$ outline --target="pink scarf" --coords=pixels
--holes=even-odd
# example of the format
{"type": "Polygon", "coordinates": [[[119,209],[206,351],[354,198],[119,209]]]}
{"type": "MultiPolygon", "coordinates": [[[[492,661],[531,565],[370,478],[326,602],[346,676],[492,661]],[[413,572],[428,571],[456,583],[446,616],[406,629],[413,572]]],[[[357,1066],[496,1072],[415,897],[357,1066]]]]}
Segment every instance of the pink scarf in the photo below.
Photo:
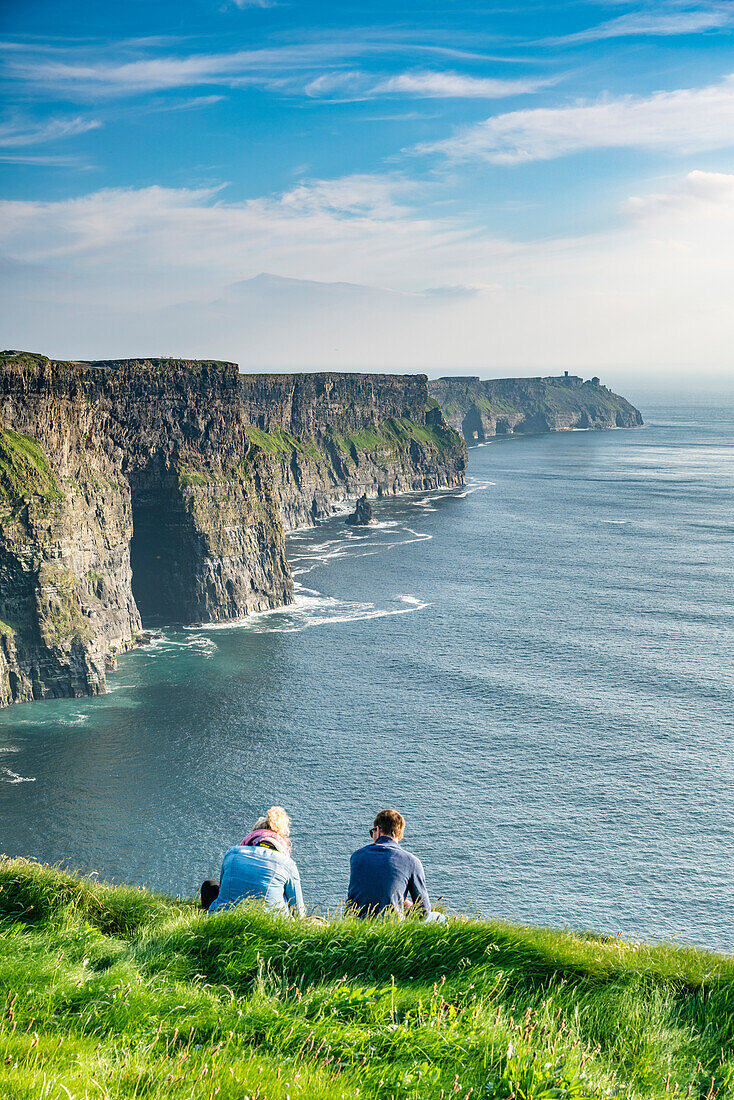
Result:
{"type": "Polygon", "coordinates": [[[258,829],[249,833],[241,842],[241,846],[255,846],[262,840],[267,840],[279,851],[283,854],[289,855],[291,850],[290,842],[275,831],[267,829],[258,829]]]}

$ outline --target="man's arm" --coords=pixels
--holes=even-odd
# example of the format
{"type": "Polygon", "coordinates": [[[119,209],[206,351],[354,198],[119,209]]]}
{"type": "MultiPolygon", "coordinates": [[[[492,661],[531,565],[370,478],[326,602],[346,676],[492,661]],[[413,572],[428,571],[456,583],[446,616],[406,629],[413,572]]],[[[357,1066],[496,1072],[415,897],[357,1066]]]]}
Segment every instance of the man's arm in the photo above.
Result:
{"type": "Polygon", "coordinates": [[[425,879],[424,869],[420,860],[414,857],[412,873],[408,882],[407,891],[414,902],[420,901],[426,917],[431,913],[431,906],[425,879]]]}
{"type": "Polygon", "coordinates": [[[357,888],[356,886],[354,870],[355,864],[355,857],[357,853],[355,851],[350,858],[350,876],[347,894],[347,907],[356,905],[356,900],[355,896],[357,888]]]}
{"type": "Polygon", "coordinates": [[[286,882],[284,890],[286,900],[292,913],[301,917],[305,916],[305,909],[299,872],[295,864],[292,864],[291,873],[289,878],[286,882]]]}

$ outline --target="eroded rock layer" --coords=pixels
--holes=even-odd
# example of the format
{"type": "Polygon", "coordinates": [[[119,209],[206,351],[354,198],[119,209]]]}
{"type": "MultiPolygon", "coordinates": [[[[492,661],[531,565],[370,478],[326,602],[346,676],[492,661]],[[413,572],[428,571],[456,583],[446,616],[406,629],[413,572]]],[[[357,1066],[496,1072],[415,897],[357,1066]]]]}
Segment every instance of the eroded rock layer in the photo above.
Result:
{"type": "Polygon", "coordinates": [[[284,531],[332,511],[340,500],[462,483],[466,457],[463,443],[428,399],[425,378],[370,375],[240,376],[235,364],[150,359],[84,363],[55,362],[38,355],[10,351],[0,356],[0,705],[36,698],[93,694],[105,690],[105,674],[120,652],[136,643],[146,622],[193,623],[231,620],[293,600],[293,582],[285,554],[284,531]]]}
{"type": "Polygon", "coordinates": [[[535,434],[574,429],[608,429],[618,427],[634,427],[642,424],[642,415],[627,400],[611,391],[596,378],[584,382],[580,377],[566,375],[557,377],[481,380],[477,377],[458,377],[442,378],[428,383],[429,393],[440,405],[449,424],[462,434],[468,443],[478,443],[495,436],[515,434],[535,434]]]}

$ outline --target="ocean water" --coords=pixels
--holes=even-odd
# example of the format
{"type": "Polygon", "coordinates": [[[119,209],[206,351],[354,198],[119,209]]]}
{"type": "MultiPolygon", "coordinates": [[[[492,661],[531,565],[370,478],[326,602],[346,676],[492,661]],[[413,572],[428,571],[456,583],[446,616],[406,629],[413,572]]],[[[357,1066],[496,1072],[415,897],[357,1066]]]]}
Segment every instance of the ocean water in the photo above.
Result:
{"type": "Polygon", "coordinates": [[[645,429],[500,440],[471,450],[467,488],[377,502],[378,527],[354,531],[339,517],[288,538],[298,589],[297,605],[224,628],[169,630],[157,644],[125,656],[104,698],[26,704],[0,713],[0,851],[58,861],[111,878],[190,895],[268,804],[283,803],[293,816],[294,846],[308,904],[333,909],[345,895],[350,851],[365,842],[376,809],[394,804],[409,820],[405,844],[423,859],[431,892],[451,909],[530,922],[668,938],[734,951],[734,408],[699,406],[645,409],[645,429]]]}

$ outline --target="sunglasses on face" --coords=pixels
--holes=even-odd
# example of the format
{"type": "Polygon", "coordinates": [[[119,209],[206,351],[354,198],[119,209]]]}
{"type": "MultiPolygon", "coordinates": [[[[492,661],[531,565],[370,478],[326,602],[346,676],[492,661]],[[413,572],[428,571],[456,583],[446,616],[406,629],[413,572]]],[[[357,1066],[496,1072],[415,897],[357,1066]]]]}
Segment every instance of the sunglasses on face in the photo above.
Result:
{"type": "Polygon", "coordinates": [[[373,837],[377,827],[375,826],[374,826],[369,829],[369,834],[372,838],[373,837]]]}

